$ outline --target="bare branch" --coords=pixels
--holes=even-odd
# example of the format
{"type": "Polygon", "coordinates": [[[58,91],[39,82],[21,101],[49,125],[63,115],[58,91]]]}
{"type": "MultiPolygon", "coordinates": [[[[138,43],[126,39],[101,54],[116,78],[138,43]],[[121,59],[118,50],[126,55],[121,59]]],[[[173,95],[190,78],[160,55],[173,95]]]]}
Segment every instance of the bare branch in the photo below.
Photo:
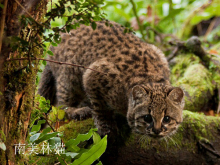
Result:
{"type": "Polygon", "coordinates": [[[213,29],[217,20],[217,17],[215,17],[211,22],[205,34],[204,39],[205,40],[207,40],[207,37],[208,35],[213,29]]]}
{"type": "Polygon", "coordinates": [[[161,41],[162,44],[163,42],[163,34],[162,34],[153,28],[149,26],[146,28],[146,31],[151,31],[149,30],[153,31],[156,35],[158,35],[161,41]]]}
{"type": "Polygon", "coordinates": [[[213,2],[215,0],[207,0],[209,1],[198,8],[195,9],[188,17],[184,23],[183,26],[180,36],[181,39],[184,33],[186,28],[189,26],[190,22],[192,19],[196,14],[210,6],[213,2]]]}
{"type": "Polygon", "coordinates": [[[139,17],[138,17],[135,4],[133,0],[130,0],[131,3],[133,7],[132,7],[134,15],[135,15],[137,22],[140,30],[141,36],[142,34],[142,38],[145,42],[146,41],[144,36],[143,29],[142,25],[141,25],[139,17]]]}
{"type": "MultiPolygon", "coordinates": [[[[203,48],[201,44],[201,42],[198,37],[194,36],[193,36],[186,41],[178,41],[176,45],[176,47],[172,53],[167,57],[168,62],[169,61],[175,57],[178,53],[179,51],[183,50],[187,52],[191,52],[195,54],[197,56],[202,60],[203,64],[206,68],[209,68],[209,64],[211,59],[210,58],[207,54],[207,53],[203,48]]],[[[172,42],[171,44],[173,44],[172,42]]]]}
{"type": "Polygon", "coordinates": [[[30,17],[34,20],[35,20],[36,23],[39,24],[41,24],[37,22],[31,15],[26,9],[25,7],[21,5],[21,3],[17,0],[15,0],[18,5],[27,13],[29,17],[30,17]]]}
{"type": "MultiPolygon", "coordinates": [[[[70,63],[62,62],[51,60],[39,58],[31,58],[31,60],[41,60],[50,62],[55,63],[62,65],[62,64],[67,65],[74,66],[82,68],[91,70],[102,74],[106,75],[106,73],[98,71],[94,69],[86,67],[86,66],[74,64],[70,63]]],[[[22,60],[29,60],[29,58],[15,58],[11,59],[7,59],[6,61],[22,60]]]]}
{"type": "MultiPolygon", "coordinates": [[[[44,118],[46,121],[46,122],[50,127],[53,131],[53,132],[57,132],[56,131],[53,127],[49,122],[47,118],[47,116],[44,112],[44,118]]],[[[40,110],[39,107],[38,109],[40,110]]]]}

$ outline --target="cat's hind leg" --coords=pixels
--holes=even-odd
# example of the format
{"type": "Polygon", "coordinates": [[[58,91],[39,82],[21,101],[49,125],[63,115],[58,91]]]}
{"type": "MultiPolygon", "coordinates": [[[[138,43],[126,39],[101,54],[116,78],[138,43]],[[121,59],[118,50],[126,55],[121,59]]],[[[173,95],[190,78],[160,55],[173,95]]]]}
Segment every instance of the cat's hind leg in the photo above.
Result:
{"type": "Polygon", "coordinates": [[[83,92],[82,84],[80,80],[80,78],[76,73],[75,75],[75,70],[71,67],[63,66],[65,67],[62,67],[61,73],[57,79],[57,95],[58,105],[63,107],[65,109],[66,115],[68,119],[81,120],[91,117],[91,111],[92,109],[85,103],[86,97],[84,90],[83,92]]]}

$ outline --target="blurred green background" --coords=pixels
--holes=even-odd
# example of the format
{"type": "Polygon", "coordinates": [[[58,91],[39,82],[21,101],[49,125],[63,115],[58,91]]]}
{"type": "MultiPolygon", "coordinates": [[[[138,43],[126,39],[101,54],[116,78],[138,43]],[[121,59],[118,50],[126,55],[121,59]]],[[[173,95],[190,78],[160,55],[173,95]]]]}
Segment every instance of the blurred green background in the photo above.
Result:
{"type": "MultiPolygon", "coordinates": [[[[207,48],[212,48],[212,53],[219,54],[220,40],[220,0],[103,0],[104,4],[101,6],[102,12],[106,13],[106,19],[117,22],[127,27],[132,27],[138,36],[148,42],[150,42],[163,47],[161,44],[172,39],[176,39],[185,40],[194,35],[200,36],[201,40],[205,42],[204,43],[207,48]],[[139,18],[141,28],[139,28],[137,18],[139,18]]],[[[63,17],[51,22],[51,27],[61,26],[66,22],[65,17],[63,17]]],[[[48,4],[48,11],[51,7],[51,4],[48,4]]],[[[73,12],[69,13],[67,9],[66,14],[73,14],[73,12]]],[[[53,5],[55,5],[56,1],[53,1],[53,5]]],[[[165,52],[165,54],[169,54],[169,51],[165,52]]]]}

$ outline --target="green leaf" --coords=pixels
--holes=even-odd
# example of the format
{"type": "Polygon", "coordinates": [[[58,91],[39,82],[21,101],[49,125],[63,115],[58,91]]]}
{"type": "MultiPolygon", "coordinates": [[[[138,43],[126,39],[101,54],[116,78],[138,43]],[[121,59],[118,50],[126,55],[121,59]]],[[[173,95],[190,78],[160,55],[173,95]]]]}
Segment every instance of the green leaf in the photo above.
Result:
{"type": "Polygon", "coordinates": [[[212,17],[213,17],[212,13],[207,12],[203,12],[198,15],[195,15],[190,21],[191,24],[193,25],[197,24],[202,21],[205,20],[207,20],[211,18],[212,17]]]}
{"type": "Polygon", "coordinates": [[[92,22],[91,25],[94,31],[96,29],[97,25],[95,22],[92,22]]]}
{"type": "Polygon", "coordinates": [[[45,120],[39,120],[37,123],[37,125],[33,125],[32,129],[31,127],[31,132],[38,132],[40,130],[41,126],[41,124],[43,124],[47,121],[45,120]]]}
{"type": "Polygon", "coordinates": [[[48,50],[47,53],[52,56],[54,55],[52,51],[48,50]]]}
{"type": "Polygon", "coordinates": [[[38,139],[38,138],[41,134],[42,133],[38,133],[34,134],[34,135],[30,137],[30,142],[32,143],[38,139]]]}
{"type": "Polygon", "coordinates": [[[63,160],[62,156],[60,156],[57,154],[58,159],[61,164],[62,165],[66,165],[66,164],[63,160]]]}
{"type": "Polygon", "coordinates": [[[51,139],[51,138],[56,136],[59,132],[52,132],[54,133],[49,133],[45,135],[34,142],[37,144],[43,141],[51,139]]]}
{"type": "Polygon", "coordinates": [[[41,126],[42,125],[33,125],[33,128],[32,126],[31,132],[38,132],[40,130],[41,126]]]}
{"type": "Polygon", "coordinates": [[[94,144],[96,144],[101,141],[101,137],[100,136],[97,132],[93,132],[93,140],[94,144]]]}
{"type": "Polygon", "coordinates": [[[58,44],[57,43],[51,42],[51,45],[56,47],[58,44]]]}
{"type": "Polygon", "coordinates": [[[60,120],[64,119],[65,115],[66,114],[64,110],[60,109],[59,111],[58,109],[58,119],[60,120]]]}
{"type": "Polygon", "coordinates": [[[76,145],[71,145],[71,149],[69,146],[67,149],[67,151],[71,151],[78,152],[80,151],[80,148],[76,145]]]}
{"type": "Polygon", "coordinates": [[[43,124],[47,121],[43,120],[39,120],[37,124],[38,125],[33,125],[32,130],[31,128],[31,132],[38,132],[40,130],[41,126],[41,124],[43,124]]]}
{"type": "Polygon", "coordinates": [[[100,161],[95,165],[103,165],[101,161],[100,161]]]}
{"type": "Polygon", "coordinates": [[[72,139],[70,140],[66,143],[65,144],[66,148],[67,147],[73,148],[75,151],[79,150],[79,147],[76,146],[81,142],[88,140],[92,137],[93,133],[94,132],[98,130],[96,129],[90,129],[90,131],[86,134],[78,134],[78,135],[76,139],[72,139]]]}
{"type": "Polygon", "coordinates": [[[59,137],[54,137],[50,139],[49,138],[48,142],[51,147],[49,148],[54,149],[56,146],[56,144],[61,144],[61,138],[59,137]]]}
{"type": "Polygon", "coordinates": [[[127,33],[129,31],[127,30],[129,29],[125,28],[123,33],[127,33]]]}
{"type": "Polygon", "coordinates": [[[39,120],[38,123],[38,125],[44,124],[46,121],[47,120],[39,120]]]}
{"type": "Polygon", "coordinates": [[[72,158],[76,157],[78,154],[79,153],[70,152],[66,152],[65,154],[66,156],[70,156],[72,158]]]}
{"type": "Polygon", "coordinates": [[[45,67],[47,63],[47,61],[43,60],[42,63],[45,67]]]}
{"type": "Polygon", "coordinates": [[[107,145],[107,134],[102,140],[95,145],[93,145],[91,149],[89,151],[82,154],[81,157],[74,161],[71,165],[76,165],[91,164],[96,160],[105,152],[107,145]]]}
{"type": "Polygon", "coordinates": [[[4,143],[2,142],[0,142],[0,148],[5,151],[6,149],[6,147],[4,143]]]}
{"type": "Polygon", "coordinates": [[[50,149],[54,149],[55,147],[55,140],[53,139],[49,139],[48,141],[50,148],[50,149]]]}
{"type": "Polygon", "coordinates": [[[61,144],[61,138],[59,137],[54,137],[50,139],[53,140],[54,140],[56,144],[61,144]]]}
{"type": "Polygon", "coordinates": [[[68,11],[71,12],[72,8],[69,6],[67,6],[68,11]]]}
{"type": "Polygon", "coordinates": [[[69,34],[70,30],[75,29],[74,26],[75,25],[69,24],[71,25],[67,25],[66,28],[66,29],[69,34]]]}
{"type": "Polygon", "coordinates": [[[61,42],[60,34],[59,36],[57,33],[54,37],[54,41],[58,44],[62,43],[61,42]]]}
{"type": "Polygon", "coordinates": [[[160,23],[168,20],[175,17],[177,15],[185,9],[183,8],[177,8],[179,9],[174,9],[165,17],[160,21],[160,23]]]}
{"type": "Polygon", "coordinates": [[[48,127],[44,129],[43,130],[42,134],[45,135],[46,134],[52,130],[51,127],[48,127]]]}
{"type": "Polygon", "coordinates": [[[55,115],[57,115],[57,111],[59,111],[56,109],[60,109],[58,107],[52,106],[52,113],[55,115]]]}

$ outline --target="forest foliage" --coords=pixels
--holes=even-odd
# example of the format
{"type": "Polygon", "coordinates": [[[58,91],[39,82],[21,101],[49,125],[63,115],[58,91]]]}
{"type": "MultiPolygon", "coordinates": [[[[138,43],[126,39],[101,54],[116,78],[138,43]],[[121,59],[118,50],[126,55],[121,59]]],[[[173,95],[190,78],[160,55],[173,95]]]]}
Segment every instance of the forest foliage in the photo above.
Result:
{"type": "MultiPolygon", "coordinates": [[[[50,45],[57,46],[61,41],[60,32],[68,32],[72,29],[76,29],[80,24],[84,24],[96,29],[96,25],[95,21],[105,20],[107,26],[111,26],[109,20],[117,22],[127,27],[125,32],[133,30],[141,38],[145,41],[156,45],[162,49],[167,56],[172,53],[172,50],[176,47],[175,43],[181,41],[186,40],[193,35],[199,35],[202,42],[207,52],[213,55],[220,55],[220,26],[213,27],[220,17],[219,11],[220,5],[220,0],[144,0],[81,0],[77,1],[69,0],[53,0],[47,4],[48,10],[44,18],[41,22],[37,22],[31,15],[22,16],[20,20],[23,27],[29,26],[33,29],[28,42],[20,37],[13,37],[11,40],[11,46],[13,51],[21,52],[23,60],[40,60],[42,64],[41,68],[46,65],[46,61],[42,59],[47,55],[53,55],[53,52],[49,50],[50,45]],[[33,47],[45,50],[41,58],[36,58],[33,47]],[[209,26],[204,29],[200,28],[202,21],[209,21],[209,26]]],[[[107,146],[107,136],[102,138],[96,133],[97,129],[90,129],[89,133],[79,135],[64,142],[62,132],[57,131],[57,126],[54,128],[53,122],[57,124],[64,118],[63,112],[60,108],[50,107],[50,102],[42,97],[37,96],[35,100],[35,107],[32,113],[30,125],[31,130],[27,139],[27,143],[41,146],[49,144],[51,149],[55,151],[54,155],[61,164],[81,164],[85,163],[90,164],[96,161],[98,165],[102,163],[98,160],[105,151],[107,146]],[[59,154],[57,144],[65,143],[66,150],[64,154],[59,154]],[[84,142],[92,138],[92,142],[90,146],[85,146],[84,142]],[[50,126],[41,130],[45,122],[50,126]],[[46,115],[52,108],[52,111],[48,118],[46,115]]],[[[34,159],[32,155],[26,156],[26,160],[30,163],[34,163],[38,157],[34,159]]],[[[5,7],[0,3],[0,8],[5,7]]],[[[4,145],[0,146],[4,150],[4,145]]],[[[36,82],[38,85],[39,77],[36,82]]],[[[40,67],[38,72],[41,72],[40,67]]],[[[42,158],[42,161],[46,159],[42,158]]]]}

